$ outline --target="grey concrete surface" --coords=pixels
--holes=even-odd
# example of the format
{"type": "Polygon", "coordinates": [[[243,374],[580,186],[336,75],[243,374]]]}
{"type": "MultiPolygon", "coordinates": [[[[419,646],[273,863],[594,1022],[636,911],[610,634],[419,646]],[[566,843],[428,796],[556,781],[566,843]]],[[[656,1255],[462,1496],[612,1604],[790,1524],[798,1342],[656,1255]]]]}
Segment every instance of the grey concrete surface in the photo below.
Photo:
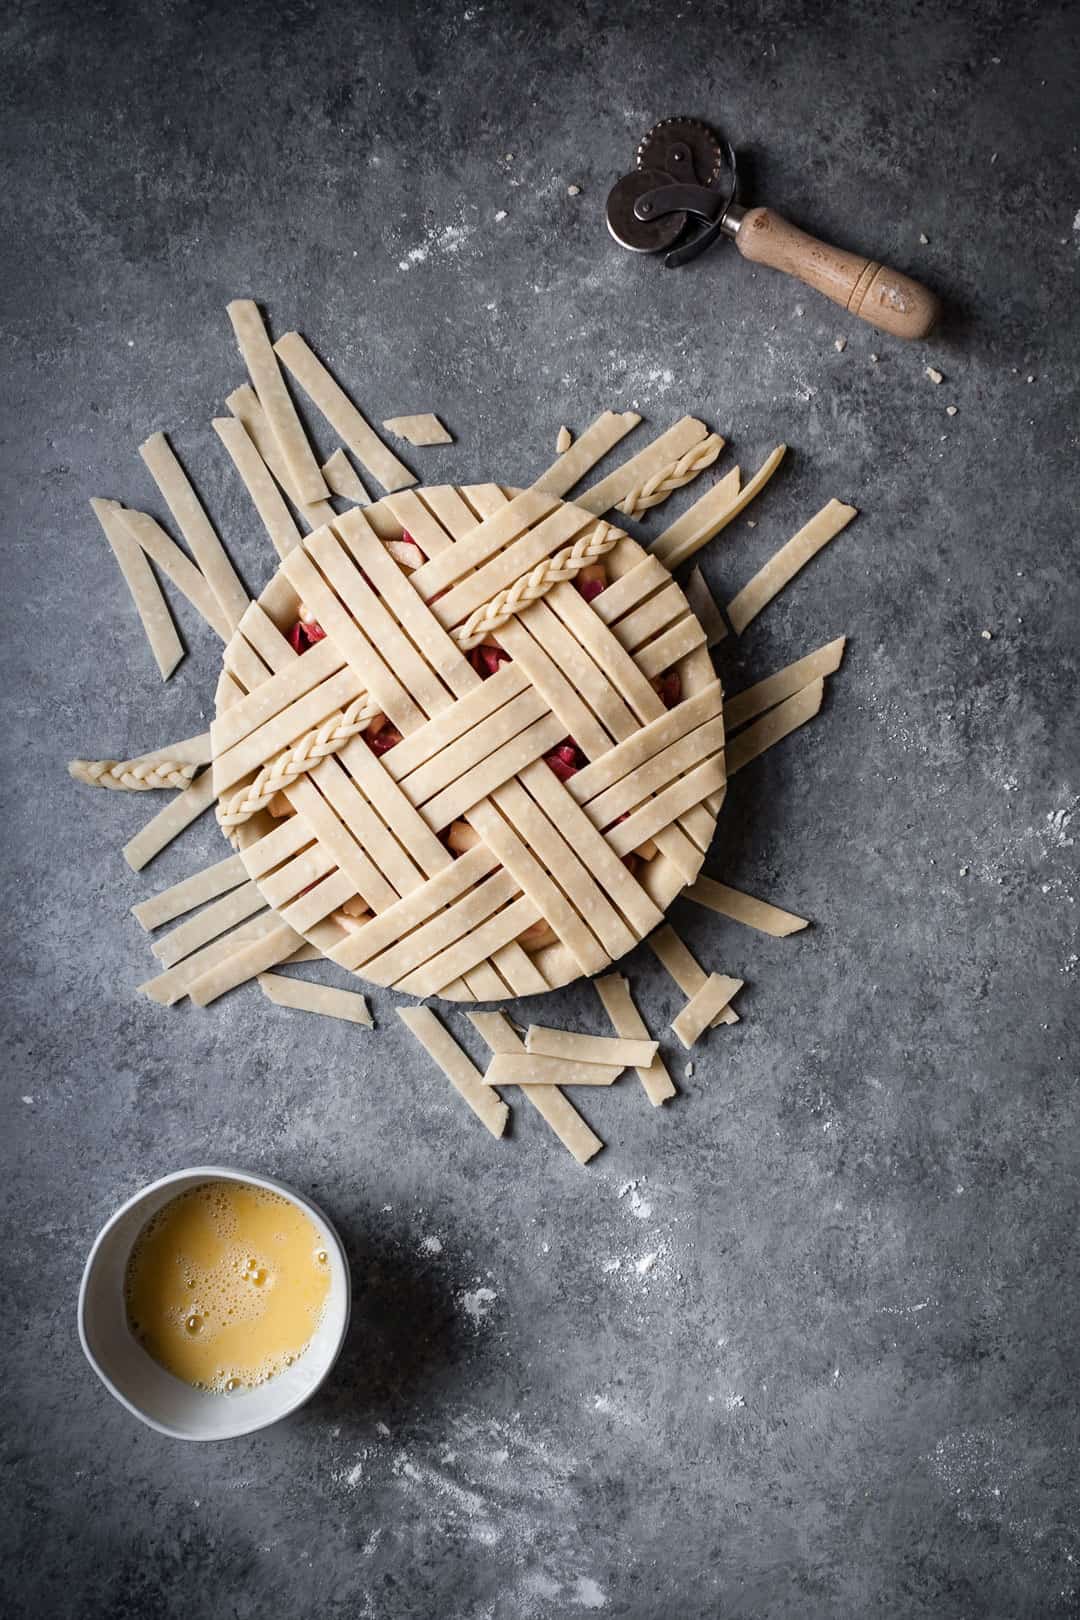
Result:
{"type": "MultiPolygon", "coordinates": [[[[5,1612],[13,1617],[310,1616],[475,1620],[1045,1616],[1080,1612],[1076,1398],[1077,495],[1080,44],[1075,9],[1062,3],[676,4],[42,4],[14,4],[0,22],[7,125],[2,243],[5,799],[5,1612]],[[659,427],[693,409],[726,435],[745,472],[781,437],[793,455],[767,495],[705,555],[714,589],[729,594],[827,497],[853,500],[863,515],[719,661],[732,691],[844,630],[851,647],[819,721],[736,779],[721,819],[711,871],[813,918],[808,935],[775,943],[680,903],[673,919],[706,964],[746,978],[741,1023],[703,1045],[674,1105],[654,1112],[630,1079],[581,1105],[609,1145],[585,1172],[520,1108],[506,1142],[489,1140],[374,993],[377,1034],[286,1014],[248,988],[207,1011],[159,1009],[134,994],[151,961],[129,905],[222,852],[215,826],[201,824],[136,878],[118,848],[148,815],[147,800],[74,788],[63,771],[70,755],[130,754],[208,722],[219,648],[181,603],[187,659],[162,687],[86,499],[100,493],[164,514],[135,448],[152,429],[168,428],[253,590],[268,577],[269,549],[209,423],[242,373],[223,307],[238,294],[261,299],[278,331],[300,327],[374,416],[440,410],[457,443],[413,456],[425,480],[528,479],[549,460],[558,426],[634,403],[659,427]],[[210,1159],[272,1171],[313,1192],[338,1219],[355,1267],[356,1321],[338,1374],[305,1412],[259,1437],[208,1449],[166,1442],[127,1417],[84,1365],[74,1332],[75,1291],[91,1237],[120,1200],[164,1170],[210,1159]],[[652,120],[683,110],[719,120],[745,154],[755,193],[806,225],[925,276],[949,301],[949,323],[928,346],[902,347],[725,248],[678,274],[616,250],[604,232],[602,198],[652,120]]],[[[643,948],[627,967],[651,1027],[662,1033],[678,1003],[643,948]]],[[[591,991],[579,986],[543,1004],[550,1020],[599,1028],[591,991]]]]}

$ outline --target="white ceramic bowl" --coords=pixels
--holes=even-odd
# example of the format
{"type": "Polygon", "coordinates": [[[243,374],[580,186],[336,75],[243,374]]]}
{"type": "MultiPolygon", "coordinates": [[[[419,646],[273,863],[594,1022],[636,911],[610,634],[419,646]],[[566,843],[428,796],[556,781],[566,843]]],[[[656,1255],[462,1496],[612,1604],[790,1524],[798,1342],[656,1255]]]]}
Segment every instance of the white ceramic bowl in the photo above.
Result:
{"type": "Polygon", "coordinates": [[[266,1427],[299,1408],[325,1380],[340,1352],[348,1326],[352,1297],[346,1253],[332,1223],[317,1206],[290,1186],[257,1174],[212,1165],[174,1172],[144,1188],[118,1210],[99,1233],[87,1260],[78,1299],[78,1322],[81,1344],[92,1367],[116,1399],[149,1427],[171,1437],[195,1442],[233,1438],[266,1427]],[[213,1180],[237,1181],[273,1191],[293,1201],[312,1219],[329,1257],[331,1281],[323,1317],[307,1349],[297,1361],[258,1388],[227,1394],[198,1391],[161,1367],[134,1338],[127,1324],[124,1290],[126,1267],[135,1241],[146,1222],[171,1199],[191,1187],[213,1180]]]}

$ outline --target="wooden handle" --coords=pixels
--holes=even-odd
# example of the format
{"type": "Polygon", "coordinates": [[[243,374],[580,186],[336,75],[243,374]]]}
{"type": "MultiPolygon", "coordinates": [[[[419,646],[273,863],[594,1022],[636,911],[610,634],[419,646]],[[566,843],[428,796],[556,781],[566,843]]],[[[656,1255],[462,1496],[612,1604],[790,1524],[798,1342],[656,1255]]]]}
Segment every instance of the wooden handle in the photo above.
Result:
{"type": "Polygon", "coordinates": [[[744,258],[790,274],[866,322],[905,340],[926,338],[941,313],[937,297],[917,281],[880,263],[834,247],[806,233],[766,207],[756,207],[745,212],[735,237],[736,245],[744,258]]]}

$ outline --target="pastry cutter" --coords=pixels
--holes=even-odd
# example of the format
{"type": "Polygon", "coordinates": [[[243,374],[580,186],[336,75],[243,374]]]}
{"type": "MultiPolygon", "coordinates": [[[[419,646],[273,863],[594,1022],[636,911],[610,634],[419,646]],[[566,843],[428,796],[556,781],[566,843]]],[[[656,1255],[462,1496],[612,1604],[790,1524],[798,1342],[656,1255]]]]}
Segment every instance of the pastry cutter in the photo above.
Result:
{"type": "Polygon", "coordinates": [[[607,197],[607,224],[614,239],[630,251],[665,255],[665,264],[671,268],[690,262],[721,236],[732,238],[744,259],[786,272],[872,325],[898,337],[926,338],[941,312],[936,296],[915,280],[876,261],[837,248],[815,238],[767,207],[742,207],[736,200],[738,185],[736,157],[732,146],[704,122],[688,118],[670,118],[654,126],[638,145],[636,169],[618,180],[607,197]]]}

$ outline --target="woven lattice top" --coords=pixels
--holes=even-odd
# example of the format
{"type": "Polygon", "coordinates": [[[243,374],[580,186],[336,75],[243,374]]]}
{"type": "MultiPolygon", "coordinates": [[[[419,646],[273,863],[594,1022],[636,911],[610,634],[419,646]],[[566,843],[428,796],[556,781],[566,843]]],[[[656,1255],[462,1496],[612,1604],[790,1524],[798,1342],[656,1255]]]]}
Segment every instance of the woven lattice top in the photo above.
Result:
{"type": "Polygon", "coordinates": [[[212,736],[219,814],[266,901],[325,954],[366,980],[423,996],[488,1000],[543,991],[604,968],[654,928],[674,896],[698,875],[724,790],[722,699],[698,620],[664,565],[584,510],[543,493],[484,485],[405,491],[336,519],[292,551],[226,647],[212,736]],[[603,579],[547,578],[542,565],[576,547],[582,557],[593,536],[605,549],[603,579]],[[517,587],[528,577],[539,582],[531,596],[517,587]]]}

